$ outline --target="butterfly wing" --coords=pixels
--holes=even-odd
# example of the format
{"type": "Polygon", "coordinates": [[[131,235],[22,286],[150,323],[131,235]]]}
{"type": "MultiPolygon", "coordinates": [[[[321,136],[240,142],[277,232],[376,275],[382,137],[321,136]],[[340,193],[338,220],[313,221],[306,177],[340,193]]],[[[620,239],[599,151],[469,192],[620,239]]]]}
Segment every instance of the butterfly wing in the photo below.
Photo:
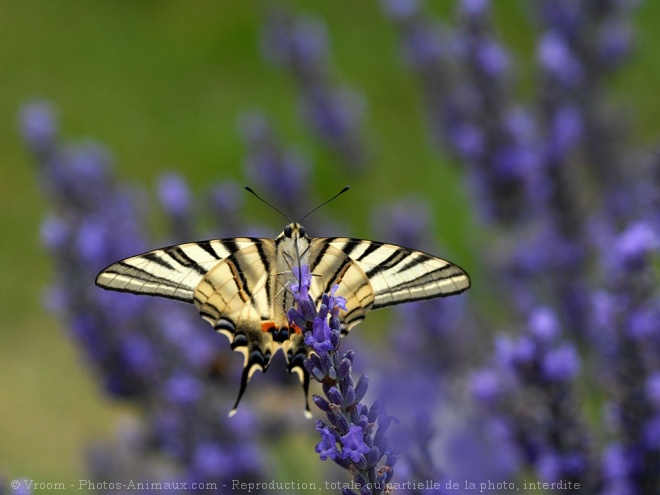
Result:
{"type": "Polygon", "coordinates": [[[210,270],[199,283],[194,294],[194,300],[203,318],[213,325],[215,329],[228,337],[234,350],[244,354],[244,367],[238,397],[230,415],[234,414],[249,381],[256,370],[266,371],[273,356],[280,348],[284,349],[289,371],[297,373],[302,383],[306,397],[309,377],[302,363],[309,353],[299,330],[291,332],[285,312],[293,305],[293,298],[286,286],[287,277],[279,278],[284,274],[279,272],[277,242],[269,239],[259,239],[229,256],[210,270]]]}
{"type": "Polygon", "coordinates": [[[363,269],[348,256],[341,248],[335,246],[329,239],[317,238],[311,240],[311,250],[309,262],[310,271],[313,275],[311,280],[310,293],[318,303],[323,293],[329,293],[334,285],[338,284],[336,295],[346,299],[346,310],[340,313],[343,330],[346,332],[363,320],[367,313],[373,306],[375,299],[375,294],[371,284],[363,269]]]}
{"type": "Polygon", "coordinates": [[[198,284],[211,269],[226,258],[244,247],[254,244],[254,240],[246,238],[228,240],[212,240],[171,246],[134,256],[112,264],[100,272],[96,279],[96,284],[100,287],[111,290],[164,297],[192,303],[195,290],[198,284]]]}
{"type": "MultiPolygon", "coordinates": [[[[235,238],[178,245],[152,251],[114,263],[100,273],[95,280],[98,286],[112,290],[165,297],[195,304],[203,318],[230,340],[232,349],[244,353],[244,368],[239,395],[234,411],[254,371],[267,369],[272,356],[280,347],[284,348],[290,371],[298,373],[306,392],[309,376],[302,363],[309,353],[299,329],[289,329],[285,313],[294,303],[287,285],[292,281],[291,264],[296,258],[279,245],[275,239],[235,238]]],[[[338,283],[336,295],[346,298],[346,311],[341,314],[343,330],[347,332],[364,319],[369,310],[400,303],[449,295],[464,291],[471,285],[467,274],[456,265],[428,254],[391,244],[347,238],[305,238],[309,246],[298,247],[314,275],[310,292],[317,302],[338,283]]]]}
{"type": "Polygon", "coordinates": [[[323,280],[320,292],[328,292],[333,285],[341,282],[337,294],[347,299],[347,309],[342,316],[347,330],[359,323],[370,309],[376,309],[396,304],[451,295],[466,291],[470,286],[470,280],[466,272],[456,265],[432,255],[393,244],[347,238],[318,238],[311,241],[310,272],[320,275],[323,280]]]}
{"type": "Polygon", "coordinates": [[[165,297],[195,304],[203,318],[211,324],[215,329],[229,338],[232,349],[244,354],[244,369],[237,405],[250,378],[256,370],[265,370],[288,332],[280,338],[280,328],[287,326],[285,314],[280,305],[274,304],[277,288],[271,285],[276,253],[274,241],[269,239],[245,238],[235,238],[177,245],[155,250],[114,263],[102,271],[96,278],[97,286],[112,290],[165,297]]]}

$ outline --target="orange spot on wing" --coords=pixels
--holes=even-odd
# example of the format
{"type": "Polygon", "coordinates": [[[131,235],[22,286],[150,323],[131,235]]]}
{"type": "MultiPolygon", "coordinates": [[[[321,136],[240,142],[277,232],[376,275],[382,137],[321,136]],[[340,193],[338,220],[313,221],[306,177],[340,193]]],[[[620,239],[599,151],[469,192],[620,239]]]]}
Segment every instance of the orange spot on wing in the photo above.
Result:
{"type": "Polygon", "coordinates": [[[262,321],[261,324],[261,330],[264,332],[269,332],[277,330],[273,321],[262,321]]]}

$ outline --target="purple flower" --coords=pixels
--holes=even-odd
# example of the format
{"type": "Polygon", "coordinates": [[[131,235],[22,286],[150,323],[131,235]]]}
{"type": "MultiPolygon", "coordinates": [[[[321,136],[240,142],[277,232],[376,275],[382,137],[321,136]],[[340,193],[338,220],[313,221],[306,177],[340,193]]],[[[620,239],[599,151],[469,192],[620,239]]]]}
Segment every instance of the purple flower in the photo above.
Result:
{"type": "Polygon", "coordinates": [[[334,85],[330,77],[327,34],[324,23],[319,20],[292,15],[282,9],[273,11],[265,28],[261,44],[266,57],[272,61],[287,68],[295,78],[301,91],[302,114],[317,138],[341,154],[345,161],[352,165],[361,165],[364,161],[363,146],[360,139],[362,121],[361,100],[354,91],[334,85]]]}
{"type": "Polygon", "coordinates": [[[638,340],[642,340],[651,338],[656,334],[660,315],[657,308],[652,308],[642,307],[637,309],[630,314],[628,319],[627,332],[631,339],[638,340]]]}
{"type": "Polygon", "coordinates": [[[418,26],[409,32],[407,38],[405,48],[405,57],[408,64],[412,67],[420,70],[438,63],[443,60],[445,53],[445,48],[443,44],[443,33],[439,26],[433,25],[418,26]]]}
{"type": "Polygon", "coordinates": [[[582,117],[578,108],[571,105],[566,105],[557,109],[553,117],[548,138],[548,154],[555,159],[559,159],[567,155],[571,149],[579,143],[583,130],[582,117]]]}
{"type": "Polygon", "coordinates": [[[232,181],[219,184],[211,192],[211,201],[214,208],[219,212],[230,213],[235,216],[240,210],[243,204],[245,195],[237,183],[232,181]]]}
{"type": "Polygon", "coordinates": [[[655,231],[645,222],[638,222],[627,228],[616,240],[613,251],[620,264],[626,267],[636,267],[642,264],[647,254],[658,247],[658,237],[655,231]]]}
{"type": "Polygon", "coordinates": [[[11,482],[11,490],[10,492],[9,484],[4,475],[0,480],[0,493],[9,495],[11,492],[11,495],[29,495],[33,492],[29,489],[29,485],[34,483],[34,480],[24,479],[17,479],[11,482]]]}
{"type": "MultiPolygon", "coordinates": [[[[196,445],[216,445],[219,450],[247,453],[234,457],[231,465],[224,463],[220,472],[228,482],[231,477],[247,478],[261,475],[260,458],[254,454],[255,428],[237,434],[226,419],[227,403],[222,399],[224,383],[210,373],[211,361],[219,359],[216,336],[205,327],[193,311],[186,313],[170,302],[101,291],[93,285],[94,278],[100,269],[119,259],[142,252],[156,242],[144,239],[144,210],[138,207],[134,188],[128,188],[115,179],[109,153],[99,145],[91,144],[66,148],[58,142],[52,110],[41,105],[23,109],[22,119],[47,119],[43,122],[23,122],[26,138],[35,155],[42,184],[52,209],[42,227],[42,237],[55,261],[55,279],[49,292],[51,305],[83,353],[103,389],[111,396],[133,402],[143,419],[140,438],[121,436],[115,442],[97,446],[89,458],[89,477],[95,480],[114,479],[129,472],[138,477],[151,478],[152,469],[166,454],[171,470],[199,479],[201,457],[207,459],[207,466],[216,462],[209,449],[195,455],[196,445]]],[[[167,203],[182,214],[181,186],[170,182],[167,203]]],[[[178,217],[187,227],[193,219],[187,213],[178,217]]]]}
{"type": "Polygon", "coordinates": [[[498,360],[504,365],[513,369],[521,367],[525,367],[531,363],[536,354],[536,343],[531,339],[524,336],[514,341],[510,337],[499,335],[496,341],[496,355],[498,360]]]}
{"type": "Polygon", "coordinates": [[[497,398],[501,390],[501,385],[500,380],[496,373],[491,370],[485,369],[474,373],[471,379],[470,388],[472,395],[479,400],[486,402],[491,402],[497,398]]]}
{"type": "Polygon", "coordinates": [[[493,41],[485,41],[478,49],[476,56],[476,60],[478,61],[480,68],[488,77],[497,78],[501,76],[507,72],[509,67],[509,60],[508,55],[501,45],[493,41]]]}
{"type": "Polygon", "coordinates": [[[103,260],[107,259],[107,235],[106,226],[95,218],[91,218],[84,220],[78,232],[77,241],[77,250],[79,255],[88,263],[93,266],[103,266],[103,260]]]}
{"type": "Polygon", "coordinates": [[[459,3],[459,10],[467,15],[476,17],[481,16],[488,12],[490,8],[490,0],[461,0],[459,3]]]}
{"type": "Polygon", "coordinates": [[[542,479],[547,482],[555,482],[559,481],[562,472],[561,467],[561,460],[560,456],[553,452],[547,452],[540,457],[536,464],[537,469],[542,479]]]}
{"type": "Polygon", "coordinates": [[[47,248],[55,251],[62,248],[68,240],[70,233],[68,226],[64,220],[58,217],[52,215],[47,217],[42,223],[41,228],[41,241],[44,245],[47,248]]]}
{"type": "Polygon", "coordinates": [[[358,94],[345,88],[337,89],[331,92],[324,88],[311,91],[304,97],[302,111],[319,136],[329,143],[333,144],[337,147],[341,146],[346,134],[358,126],[364,112],[364,102],[358,94]]]}
{"type": "Polygon", "coordinates": [[[188,214],[191,203],[190,191],[185,181],[180,175],[173,173],[168,173],[160,176],[158,180],[158,192],[161,203],[169,214],[176,216],[188,214]]]}
{"type": "Polygon", "coordinates": [[[165,385],[164,393],[168,400],[176,404],[186,405],[194,402],[200,398],[202,392],[202,388],[196,379],[192,376],[188,374],[177,374],[172,376],[165,385]]]}
{"type": "Polygon", "coordinates": [[[56,144],[58,133],[58,120],[55,110],[51,104],[47,102],[34,102],[21,108],[19,114],[19,122],[21,126],[21,131],[28,146],[36,154],[43,155],[51,151],[56,144]]]}
{"type": "Polygon", "coordinates": [[[630,461],[627,457],[625,450],[621,445],[615,443],[609,445],[605,451],[603,458],[603,469],[607,477],[611,479],[617,479],[626,477],[629,473],[631,469],[630,461]]]}
{"type": "Polygon", "coordinates": [[[330,294],[328,300],[327,305],[333,317],[338,317],[340,310],[346,311],[346,299],[341,296],[334,296],[339,288],[338,283],[332,286],[330,294]]]}
{"type": "Polygon", "coordinates": [[[319,442],[315,448],[315,450],[320,456],[320,460],[335,459],[339,455],[339,451],[337,449],[337,438],[332,434],[327,426],[317,426],[316,430],[321,434],[321,442],[319,442]]]}
{"type": "Polygon", "coordinates": [[[660,444],[660,414],[657,415],[648,420],[644,426],[644,430],[643,433],[645,442],[645,446],[648,450],[652,451],[657,450],[657,445],[660,444]]]}
{"type": "Polygon", "coordinates": [[[559,323],[553,310],[545,305],[532,309],[522,334],[516,338],[498,336],[496,343],[496,354],[493,359],[493,365],[475,374],[472,383],[472,393],[493,415],[502,415],[498,422],[507,424],[510,432],[508,436],[518,447],[523,458],[533,465],[541,478],[549,482],[563,479],[580,480],[596,469],[591,460],[592,456],[589,450],[588,432],[574,412],[577,399],[571,391],[570,386],[579,369],[579,359],[574,345],[560,340],[559,323]],[[518,405],[515,396],[535,398],[518,405]],[[552,414],[551,422],[544,419],[546,414],[552,414]],[[524,408],[521,415],[518,408],[524,408]]]}
{"type": "Polygon", "coordinates": [[[548,380],[555,381],[568,381],[575,377],[579,369],[579,359],[574,347],[569,344],[565,344],[557,348],[548,352],[544,357],[542,364],[543,374],[548,380]]]}
{"type": "Polygon", "coordinates": [[[310,346],[320,355],[324,355],[334,347],[330,339],[332,331],[328,324],[326,319],[316,318],[314,319],[313,325],[313,329],[311,332],[307,332],[305,338],[305,344],[310,346]]]}
{"type": "Polygon", "coordinates": [[[249,180],[264,190],[275,192],[279,208],[286,212],[288,216],[300,217],[309,211],[304,200],[306,196],[304,187],[308,183],[310,164],[297,150],[283,146],[267,118],[259,112],[249,112],[240,116],[237,123],[240,132],[248,147],[248,153],[245,159],[245,167],[249,180]]]}
{"type": "Polygon", "coordinates": [[[594,315],[594,322],[599,329],[603,329],[608,328],[610,324],[618,313],[622,310],[621,303],[616,296],[601,290],[595,293],[592,298],[592,303],[594,315]]]}
{"type": "Polygon", "coordinates": [[[647,378],[646,385],[646,392],[651,403],[655,406],[658,411],[660,411],[660,372],[656,372],[647,378]]]}
{"type": "Polygon", "coordinates": [[[364,433],[360,426],[351,426],[348,433],[340,438],[341,442],[343,446],[341,455],[343,459],[350,459],[356,463],[360,461],[362,455],[367,454],[371,449],[365,444],[363,439],[364,433]]]}
{"type": "Polygon", "coordinates": [[[537,54],[540,64],[546,72],[566,86],[575,86],[582,82],[583,76],[583,70],[579,62],[575,57],[565,39],[557,32],[549,31],[540,40],[537,54]]]}
{"type": "Polygon", "coordinates": [[[551,342],[558,336],[559,328],[559,323],[554,312],[551,308],[543,307],[534,311],[531,316],[529,322],[530,333],[541,342],[551,342]]]}
{"type": "Polygon", "coordinates": [[[156,369],[159,363],[152,342],[143,335],[129,335],[121,344],[121,353],[124,361],[129,368],[136,370],[141,374],[146,374],[153,373],[156,369]]]}
{"type": "Polygon", "coordinates": [[[431,238],[432,234],[430,206],[417,198],[412,197],[391,205],[387,205],[376,210],[371,221],[372,227],[380,239],[399,244],[403,246],[429,250],[433,247],[431,238]]]}
{"type": "Polygon", "coordinates": [[[385,433],[393,420],[377,402],[370,407],[360,404],[368,388],[368,378],[363,375],[355,385],[350,372],[355,355],[352,350],[340,357],[337,351],[340,343],[340,311],[346,309],[346,299],[336,295],[340,285],[334,285],[329,294],[322,294],[319,308],[314,307],[306,291],[310,282],[309,267],[291,270],[304,291],[293,291],[295,306],[287,314],[302,329],[313,329],[305,331],[305,343],[315,350],[304,362],[305,371],[322,385],[325,398],[318,395],[313,396],[314,403],[327,415],[329,423],[318,421],[316,429],[321,435],[321,441],[315,449],[322,460],[332,459],[340,466],[353,474],[354,482],[364,485],[370,480],[378,482],[368,493],[380,495],[392,477],[396,456],[390,448],[385,433]],[[342,445],[341,457],[336,447],[339,440],[342,445]],[[371,426],[377,424],[378,430],[371,426]]]}
{"type": "Polygon", "coordinates": [[[626,60],[632,49],[634,35],[632,26],[628,19],[612,19],[603,23],[599,30],[598,39],[597,55],[601,64],[611,70],[616,68],[626,60]]]}
{"type": "Polygon", "coordinates": [[[389,15],[397,19],[405,19],[410,17],[417,13],[419,9],[419,0],[383,0],[382,2],[383,6],[387,13],[389,15]]]}
{"type": "Polygon", "coordinates": [[[470,124],[464,124],[462,125],[456,125],[450,133],[452,141],[459,155],[464,159],[469,161],[479,159],[482,155],[485,148],[484,137],[478,127],[470,124]]]}
{"type": "Polygon", "coordinates": [[[245,192],[237,182],[231,181],[226,181],[212,187],[208,194],[208,199],[215,224],[213,230],[205,237],[230,237],[241,231],[241,228],[245,228],[245,223],[240,214],[246,198],[245,192]]]}
{"type": "Polygon", "coordinates": [[[227,467],[232,464],[232,461],[236,455],[236,452],[225,452],[217,443],[205,442],[196,446],[193,456],[193,466],[202,476],[217,477],[224,474],[228,471],[227,467]]]}
{"type": "Polygon", "coordinates": [[[276,63],[303,71],[312,71],[326,63],[328,48],[327,34],[324,23],[317,19],[305,18],[296,18],[289,16],[283,11],[276,11],[266,27],[262,40],[261,47],[267,58],[276,63]]]}
{"type": "Polygon", "coordinates": [[[306,300],[309,296],[308,295],[308,291],[311,284],[311,274],[309,270],[309,266],[305,264],[300,266],[294,266],[292,269],[294,276],[298,282],[296,282],[290,285],[291,291],[296,294],[296,297],[302,300],[306,300]]]}

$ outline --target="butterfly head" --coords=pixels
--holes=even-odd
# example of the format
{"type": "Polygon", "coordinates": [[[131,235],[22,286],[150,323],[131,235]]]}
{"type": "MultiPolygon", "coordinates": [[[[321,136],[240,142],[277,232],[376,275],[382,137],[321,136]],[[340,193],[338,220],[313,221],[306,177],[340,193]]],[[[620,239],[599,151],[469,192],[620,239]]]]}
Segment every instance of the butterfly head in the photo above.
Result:
{"type": "Polygon", "coordinates": [[[301,238],[305,238],[307,237],[305,229],[303,226],[296,222],[293,222],[287,225],[286,225],[280,237],[291,239],[295,240],[301,238]]]}

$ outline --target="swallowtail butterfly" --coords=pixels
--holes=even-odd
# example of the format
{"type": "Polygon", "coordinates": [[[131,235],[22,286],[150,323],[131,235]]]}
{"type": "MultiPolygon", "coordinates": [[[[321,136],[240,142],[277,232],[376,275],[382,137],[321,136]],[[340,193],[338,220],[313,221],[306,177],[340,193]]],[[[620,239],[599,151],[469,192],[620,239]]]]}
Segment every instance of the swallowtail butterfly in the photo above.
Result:
{"type": "Polygon", "coordinates": [[[301,224],[293,222],[275,239],[243,237],[189,243],[162,248],[116,262],[99,273],[95,281],[99,287],[117,291],[158,296],[195,304],[202,318],[230,340],[232,349],[244,353],[244,368],[234,412],[250,378],[256,370],[266,371],[273,355],[281,348],[285,354],[289,372],[298,374],[306,393],[309,376],[302,363],[310,351],[299,328],[290,326],[285,313],[295,304],[289,285],[298,283],[291,268],[307,264],[313,279],[308,293],[318,302],[322,294],[329,292],[335,283],[339,286],[335,294],[346,299],[346,310],[340,314],[343,336],[364,319],[368,311],[402,303],[457,294],[471,287],[468,275],[458,266],[429,254],[392,244],[342,237],[310,238],[301,224]]]}

